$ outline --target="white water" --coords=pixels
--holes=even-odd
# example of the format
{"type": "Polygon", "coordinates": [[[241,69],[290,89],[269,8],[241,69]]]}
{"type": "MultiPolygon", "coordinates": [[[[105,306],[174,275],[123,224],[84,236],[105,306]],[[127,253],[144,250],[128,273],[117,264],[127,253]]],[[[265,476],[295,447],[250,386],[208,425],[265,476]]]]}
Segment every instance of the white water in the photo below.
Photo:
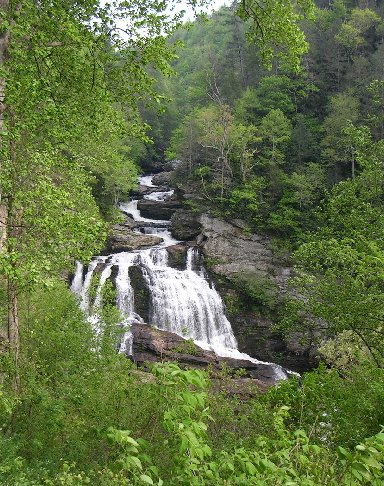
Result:
{"type": "Polygon", "coordinates": [[[148,187],[156,187],[153,183],[152,181],[153,175],[148,175],[144,176],[140,176],[138,180],[138,184],[141,185],[148,187]]]}
{"type": "Polygon", "coordinates": [[[170,198],[174,193],[173,189],[169,191],[165,192],[153,192],[144,196],[144,199],[148,200],[157,201],[164,201],[170,198]]]}
{"type": "MultiPolygon", "coordinates": [[[[198,248],[188,248],[184,270],[175,269],[168,266],[168,253],[165,247],[180,243],[171,237],[168,228],[148,226],[143,228],[146,234],[155,234],[164,240],[161,244],[150,249],[119,253],[105,257],[98,257],[90,263],[84,279],[82,264],[77,264],[76,271],[71,288],[79,297],[83,309],[98,332],[99,326],[98,308],[101,302],[101,290],[106,280],[111,274],[112,265],[119,267],[116,279],[117,305],[124,315],[123,325],[128,325],[134,322],[143,322],[143,318],[135,312],[135,297],[129,276],[129,268],[135,265],[140,267],[150,294],[150,312],[148,324],[154,325],[160,329],[175,333],[185,338],[191,338],[202,348],[213,351],[219,356],[248,360],[257,363],[264,363],[237,350],[237,343],[230,324],[226,316],[220,295],[204,276],[204,270],[201,265],[198,248]],[[101,274],[94,304],[90,305],[89,290],[93,274],[99,262],[105,265],[101,274]]],[[[123,211],[132,215],[137,222],[158,223],[163,226],[165,222],[142,218],[137,208],[137,200],[119,205],[123,211]]],[[[132,354],[132,336],[128,329],[124,334],[120,347],[121,352],[132,354]]],[[[277,379],[285,378],[286,374],[279,365],[274,365],[277,379]]],[[[148,178],[141,178],[139,182],[148,186],[148,178]]],[[[160,201],[162,196],[158,192],[160,201]]]]}

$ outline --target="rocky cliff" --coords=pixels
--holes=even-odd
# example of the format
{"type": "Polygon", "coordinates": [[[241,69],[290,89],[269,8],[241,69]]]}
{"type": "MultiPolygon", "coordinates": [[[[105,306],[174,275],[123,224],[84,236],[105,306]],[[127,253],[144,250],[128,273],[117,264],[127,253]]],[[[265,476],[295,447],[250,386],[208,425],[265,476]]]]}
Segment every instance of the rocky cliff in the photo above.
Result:
{"type": "Polygon", "coordinates": [[[205,258],[205,264],[226,305],[226,310],[238,341],[240,351],[263,360],[273,361],[293,370],[301,372],[309,369],[316,364],[315,352],[310,346],[301,344],[302,336],[293,336],[286,338],[274,327],[283,309],[285,299],[289,292],[288,282],[292,272],[288,257],[277,256],[273,250],[271,240],[266,236],[250,232],[246,223],[240,219],[225,220],[206,213],[201,214],[183,209],[176,212],[172,218],[172,232],[183,239],[191,240],[199,246],[205,258]]]}

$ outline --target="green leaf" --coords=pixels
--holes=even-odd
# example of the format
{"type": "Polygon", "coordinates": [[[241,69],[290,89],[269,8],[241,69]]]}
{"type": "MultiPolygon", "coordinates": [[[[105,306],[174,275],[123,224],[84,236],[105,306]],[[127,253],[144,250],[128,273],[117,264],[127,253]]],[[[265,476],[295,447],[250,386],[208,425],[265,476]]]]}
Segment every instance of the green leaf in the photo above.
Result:
{"type": "Polygon", "coordinates": [[[345,459],[349,461],[352,461],[353,457],[351,453],[342,447],[340,446],[337,448],[337,452],[340,458],[345,459]]]}
{"type": "Polygon", "coordinates": [[[142,464],[140,460],[140,459],[134,456],[130,456],[129,459],[135,466],[141,470],[142,470],[143,466],[142,468],[142,464]]]}
{"type": "Polygon", "coordinates": [[[358,472],[362,476],[367,479],[371,479],[371,475],[367,467],[359,462],[353,462],[351,466],[351,471],[354,472],[354,471],[358,472]]]}
{"type": "Polygon", "coordinates": [[[381,469],[383,465],[378,462],[372,455],[368,455],[370,456],[363,456],[361,457],[361,461],[362,461],[369,466],[374,468],[381,469]]]}
{"type": "Polygon", "coordinates": [[[249,475],[254,476],[257,472],[257,470],[255,466],[250,462],[246,462],[245,467],[246,465],[246,470],[249,475]]]}
{"type": "Polygon", "coordinates": [[[152,485],[154,484],[152,478],[147,475],[143,474],[139,476],[141,477],[140,478],[143,483],[147,484],[152,485]]]}

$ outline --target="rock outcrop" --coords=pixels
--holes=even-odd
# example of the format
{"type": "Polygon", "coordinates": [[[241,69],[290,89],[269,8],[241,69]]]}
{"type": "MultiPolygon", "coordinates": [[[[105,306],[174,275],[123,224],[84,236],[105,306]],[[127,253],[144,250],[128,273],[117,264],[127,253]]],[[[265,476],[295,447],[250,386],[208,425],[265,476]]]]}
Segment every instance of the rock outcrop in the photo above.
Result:
{"type": "Polygon", "coordinates": [[[138,208],[142,217],[151,219],[162,220],[170,220],[172,216],[176,210],[182,208],[181,202],[177,200],[157,201],[143,199],[138,202],[138,208]]]}
{"type": "Polygon", "coordinates": [[[170,186],[173,173],[172,171],[171,171],[167,172],[161,172],[157,174],[154,175],[152,179],[152,183],[157,186],[170,186]]]}
{"type": "Polygon", "coordinates": [[[181,243],[182,244],[172,245],[167,247],[166,249],[168,253],[168,264],[170,267],[182,270],[185,269],[186,255],[188,248],[185,244],[181,243]]]}
{"type": "Polygon", "coordinates": [[[147,235],[132,231],[137,225],[133,219],[127,216],[123,223],[114,225],[110,234],[107,239],[106,246],[102,254],[107,255],[113,253],[118,253],[124,251],[130,251],[154,246],[162,242],[162,238],[154,235],[147,235]]]}
{"type": "Polygon", "coordinates": [[[288,281],[292,273],[287,259],[277,258],[272,251],[271,242],[268,237],[249,232],[246,224],[240,220],[225,221],[203,213],[200,219],[202,229],[197,241],[205,257],[214,280],[218,283],[217,287],[227,305],[227,313],[239,345],[241,351],[262,360],[277,362],[290,369],[301,372],[309,369],[316,364],[316,352],[310,345],[301,344],[303,336],[295,336],[287,339],[274,329],[275,319],[278,308],[282,306],[289,290],[288,281]]]}
{"type": "Polygon", "coordinates": [[[130,195],[135,198],[142,199],[144,196],[152,194],[154,192],[164,192],[169,190],[169,186],[151,187],[153,186],[138,185],[137,189],[131,191],[130,195]]]}
{"type": "Polygon", "coordinates": [[[134,296],[135,312],[146,322],[150,322],[150,303],[151,297],[149,288],[143,274],[142,268],[138,265],[134,265],[129,268],[128,272],[131,284],[134,290],[134,296]]]}
{"type": "Polygon", "coordinates": [[[244,378],[250,378],[258,380],[266,385],[275,385],[279,380],[275,365],[264,363],[254,363],[248,360],[220,357],[216,355],[213,351],[204,350],[190,340],[186,340],[176,334],[166,331],[160,330],[148,325],[135,323],[131,328],[133,336],[133,359],[137,364],[141,365],[147,362],[164,361],[177,361],[182,365],[200,368],[209,368],[218,372],[225,368],[231,372],[242,371],[244,378]]]}
{"type": "Polygon", "coordinates": [[[179,209],[171,216],[171,228],[172,236],[177,239],[185,241],[191,240],[195,238],[200,234],[202,227],[200,221],[200,215],[190,210],[184,209],[179,209]]]}
{"type": "Polygon", "coordinates": [[[240,273],[255,274],[259,275],[263,273],[268,276],[280,273],[283,281],[287,279],[288,273],[281,268],[277,268],[277,261],[274,257],[270,247],[270,240],[263,236],[257,234],[249,233],[247,228],[243,221],[239,220],[234,220],[229,222],[203,214],[200,218],[200,222],[202,229],[201,234],[198,240],[203,251],[213,262],[212,270],[216,273],[229,277],[240,273]]]}

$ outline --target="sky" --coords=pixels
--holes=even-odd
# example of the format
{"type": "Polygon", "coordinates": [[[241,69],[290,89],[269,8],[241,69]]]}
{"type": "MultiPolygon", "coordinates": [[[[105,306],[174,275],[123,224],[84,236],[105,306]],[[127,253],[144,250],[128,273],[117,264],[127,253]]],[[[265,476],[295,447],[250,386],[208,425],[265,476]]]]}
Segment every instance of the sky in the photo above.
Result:
{"type": "MultiPolygon", "coordinates": [[[[229,5],[232,3],[231,0],[211,0],[211,3],[209,7],[205,10],[207,13],[211,13],[212,11],[217,10],[222,6],[225,5],[229,5]]],[[[187,3],[188,2],[181,2],[180,7],[186,10],[187,12],[186,16],[186,20],[191,20],[193,19],[193,15],[192,10],[188,8],[187,3]]]]}
{"type": "MultiPolygon", "coordinates": [[[[192,8],[188,4],[186,0],[182,0],[175,8],[173,12],[176,13],[185,10],[185,14],[182,21],[190,21],[194,19],[194,14],[192,8]]],[[[226,5],[230,5],[233,0],[210,0],[210,5],[203,9],[198,9],[199,14],[203,12],[209,14],[213,11],[218,10],[221,6],[226,5]]],[[[122,41],[127,40],[127,36],[123,32],[127,27],[127,22],[123,20],[115,19],[116,25],[121,32],[118,33],[122,41]]],[[[100,0],[100,3],[103,7],[107,4],[113,4],[113,0],[100,0]]],[[[145,31],[143,28],[143,34],[145,31]]]]}

